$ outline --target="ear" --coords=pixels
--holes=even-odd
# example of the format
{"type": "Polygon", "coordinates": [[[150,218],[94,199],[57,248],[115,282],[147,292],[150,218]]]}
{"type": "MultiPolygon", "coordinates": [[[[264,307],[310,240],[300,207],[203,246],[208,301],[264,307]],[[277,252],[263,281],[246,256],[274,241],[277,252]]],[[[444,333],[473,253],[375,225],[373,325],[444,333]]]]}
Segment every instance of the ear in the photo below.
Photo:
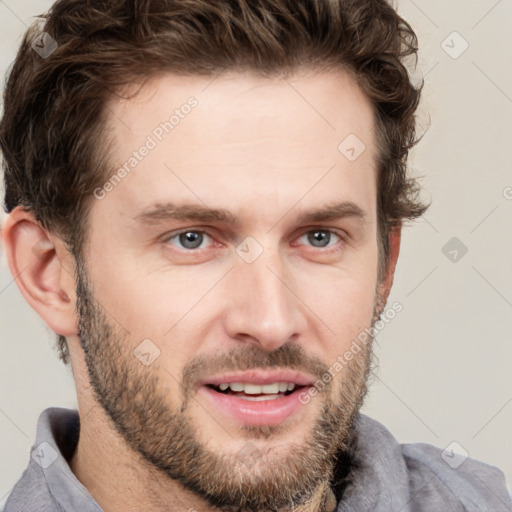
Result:
{"type": "Polygon", "coordinates": [[[10,270],[21,292],[26,300],[45,322],[52,331],[63,336],[70,336],[78,333],[75,309],[76,300],[74,272],[74,258],[60,238],[47,232],[35,218],[32,212],[25,211],[22,207],[16,207],[5,219],[2,228],[2,241],[10,270]]]}
{"type": "Polygon", "coordinates": [[[393,282],[397,260],[399,255],[402,225],[400,224],[391,229],[388,237],[389,247],[389,253],[386,267],[378,287],[379,295],[383,309],[387,301],[393,282]]]}

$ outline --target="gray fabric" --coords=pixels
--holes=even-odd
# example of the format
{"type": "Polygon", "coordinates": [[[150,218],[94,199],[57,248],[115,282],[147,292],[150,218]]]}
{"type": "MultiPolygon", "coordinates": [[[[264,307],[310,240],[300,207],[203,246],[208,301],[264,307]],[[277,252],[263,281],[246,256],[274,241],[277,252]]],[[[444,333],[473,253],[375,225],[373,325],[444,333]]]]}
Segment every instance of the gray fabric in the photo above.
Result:
{"type": "MultiPolygon", "coordinates": [[[[455,470],[442,459],[440,449],[426,444],[399,444],[383,425],[364,415],[359,415],[356,423],[357,439],[354,465],[343,497],[337,506],[337,512],[497,512],[512,511],[512,502],[506,488],[504,475],[499,469],[469,458],[455,470]]],[[[30,463],[11,493],[3,512],[102,512],[100,508],[85,488],[72,473],[67,462],[74,450],[78,439],[79,423],[77,411],[59,408],[49,408],[42,413],[38,421],[36,442],[32,448],[30,463]]]]}
{"type": "Polygon", "coordinates": [[[78,441],[79,423],[78,411],[60,408],[48,408],[42,412],[38,420],[35,443],[32,447],[29,465],[13,489],[5,505],[4,512],[103,512],[86,489],[74,475],[69,467],[65,454],[70,458],[78,441]],[[40,443],[47,443],[50,447],[45,445],[40,443]]]}

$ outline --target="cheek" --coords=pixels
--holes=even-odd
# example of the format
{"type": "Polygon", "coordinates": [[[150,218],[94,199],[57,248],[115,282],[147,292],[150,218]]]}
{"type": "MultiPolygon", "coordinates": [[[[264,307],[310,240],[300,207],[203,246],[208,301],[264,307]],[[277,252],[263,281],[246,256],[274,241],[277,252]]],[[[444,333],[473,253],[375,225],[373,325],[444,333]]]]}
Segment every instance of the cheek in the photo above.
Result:
{"type": "Polygon", "coordinates": [[[186,270],[182,268],[163,270],[150,273],[145,269],[131,265],[126,265],[124,273],[110,276],[109,287],[102,290],[102,299],[111,312],[110,321],[114,318],[130,333],[129,338],[135,346],[148,337],[162,350],[158,361],[169,369],[181,367],[197,352],[206,336],[211,329],[211,319],[216,317],[219,302],[214,287],[219,280],[219,269],[201,271],[197,268],[186,270]]]}
{"type": "Polygon", "coordinates": [[[339,332],[339,326],[364,323],[371,316],[373,309],[375,297],[375,287],[374,282],[368,283],[368,286],[361,286],[359,282],[347,279],[345,279],[338,284],[332,281],[328,283],[329,287],[323,287],[323,291],[318,289],[310,297],[312,304],[319,308],[319,310],[324,311],[329,321],[338,326],[335,330],[339,332]]]}
{"type": "Polygon", "coordinates": [[[90,278],[93,284],[95,297],[101,305],[107,315],[109,323],[116,323],[129,333],[129,337],[134,343],[145,338],[156,339],[160,336],[162,331],[168,330],[172,325],[173,318],[168,314],[173,312],[173,308],[168,306],[176,292],[171,288],[164,289],[155,287],[141,269],[133,265],[133,261],[121,258],[118,254],[117,257],[105,257],[102,264],[90,269],[90,278]],[[164,304],[167,304],[167,310],[165,314],[164,304]]]}
{"type": "Polygon", "coordinates": [[[329,357],[333,358],[345,351],[359,334],[371,325],[376,297],[376,286],[377,272],[371,270],[371,266],[358,272],[350,272],[332,268],[325,272],[318,272],[303,279],[297,289],[297,295],[312,312],[307,313],[313,323],[318,326],[318,335],[322,337],[329,353],[329,357]]]}

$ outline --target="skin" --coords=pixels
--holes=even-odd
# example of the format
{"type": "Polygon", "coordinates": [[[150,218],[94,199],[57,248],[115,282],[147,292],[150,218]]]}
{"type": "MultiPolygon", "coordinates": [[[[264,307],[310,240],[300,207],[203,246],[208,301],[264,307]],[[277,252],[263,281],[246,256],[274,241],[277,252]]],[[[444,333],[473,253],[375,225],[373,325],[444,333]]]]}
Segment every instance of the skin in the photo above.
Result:
{"type": "MultiPolygon", "coordinates": [[[[109,127],[113,137],[113,159],[121,166],[171,112],[193,95],[199,103],[114,189],[92,203],[88,239],[83,257],[96,305],[119,350],[113,355],[135,382],[154,378],[167,409],[177,412],[184,407],[184,396],[176,382],[182,382],[183,370],[200,355],[222,363],[232,354],[274,354],[291,345],[299,348],[306,368],[315,360],[328,369],[362,331],[373,323],[390,291],[400,244],[400,228],[390,234],[390,257],[382,281],[378,281],[378,260],[376,147],[373,108],[350,74],[341,70],[318,73],[298,73],[286,80],[263,78],[248,74],[225,74],[216,78],[164,75],[150,79],[136,97],[110,102],[109,127]],[[238,222],[230,226],[220,221],[172,220],[140,222],[137,216],[169,201],[229,210],[238,222]],[[364,214],[317,222],[299,222],[300,215],[342,201],[354,202],[364,214]],[[144,367],[132,354],[143,339],[151,339],[161,352],[153,364],[144,367]],[[353,163],[338,151],[338,145],[351,133],[365,143],[366,149],[353,163]],[[174,235],[183,230],[208,233],[199,249],[186,249],[174,235]],[[235,251],[248,236],[256,240],[263,252],[250,264],[235,251]],[[331,239],[327,248],[314,246],[307,235],[314,230],[331,230],[331,239]]],[[[2,234],[10,269],[27,301],[54,332],[67,336],[82,423],[79,444],[69,466],[104,510],[214,510],[211,503],[157,469],[127,443],[95,395],[83,348],[84,324],[80,326],[75,309],[77,299],[74,260],[58,236],[43,229],[30,213],[18,208],[5,218],[2,234]]],[[[358,380],[348,371],[339,372],[326,392],[314,396],[309,403],[272,429],[257,426],[251,430],[223,414],[194,387],[188,396],[184,416],[205,450],[233,461],[249,442],[278,465],[310,439],[310,430],[324,413],[324,405],[342,403],[347,384],[353,383],[362,399],[368,353],[357,354],[358,380]]],[[[319,510],[328,474],[299,510],[319,510]]],[[[244,471],[252,478],[268,470],[257,465],[244,471]]],[[[349,425],[340,426],[340,435],[349,434],[349,425]]],[[[361,403],[353,403],[350,413],[356,413],[361,403]]]]}

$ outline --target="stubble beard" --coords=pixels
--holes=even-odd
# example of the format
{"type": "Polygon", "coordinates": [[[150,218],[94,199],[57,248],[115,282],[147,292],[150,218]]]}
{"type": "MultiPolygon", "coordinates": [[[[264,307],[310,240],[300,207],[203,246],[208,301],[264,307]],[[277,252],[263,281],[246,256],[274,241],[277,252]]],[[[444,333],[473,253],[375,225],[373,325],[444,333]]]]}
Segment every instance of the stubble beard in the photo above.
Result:
{"type": "MultiPolygon", "coordinates": [[[[329,382],[307,407],[312,407],[322,399],[323,404],[302,442],[289,443],[286,450],[278,452],[256,448],[250,440],[271,439],[286,433],[286,426],[242,426],[239,433],[247,442],[238,453],[217,453],[201,441],[201,433],[187,414],[193,395],[194,385],[201,373],[222,370],[281,367],[307,371],[321,379],[328,371],[328,366],[317,359],[306,356],[301,346],[286,344],[271,352],[263,352],[255,347],[241,346],[227,354],[212,357],[196,356],[184,367],[180,387],[182,406],[176,411],[169,404],[170,387],[177,382],[172,378],[164,380],[157,372],[158,364],[146,367],[133,356],[133,344],[125,333],[110,322],[94,299],[83,263],[77,259],[77,308],[79,315],[79,334],[92,389],[97,400],[130,449],[141,456],[151,466],[205,500],[207,504],[224,510],[254,512],[290,510],[307,505],[330,481],[336,461],[341,460],[347,452],[353,435],[353,424],[367,392],[367,380],[373,364],[371,340],[366,343],[357,356],[342,369],[342,377],[337,394],[337,399],[333,398],[333,383],[329,382]]],[[[372,325],[379,317],[375,311],[372,325]]]]}

